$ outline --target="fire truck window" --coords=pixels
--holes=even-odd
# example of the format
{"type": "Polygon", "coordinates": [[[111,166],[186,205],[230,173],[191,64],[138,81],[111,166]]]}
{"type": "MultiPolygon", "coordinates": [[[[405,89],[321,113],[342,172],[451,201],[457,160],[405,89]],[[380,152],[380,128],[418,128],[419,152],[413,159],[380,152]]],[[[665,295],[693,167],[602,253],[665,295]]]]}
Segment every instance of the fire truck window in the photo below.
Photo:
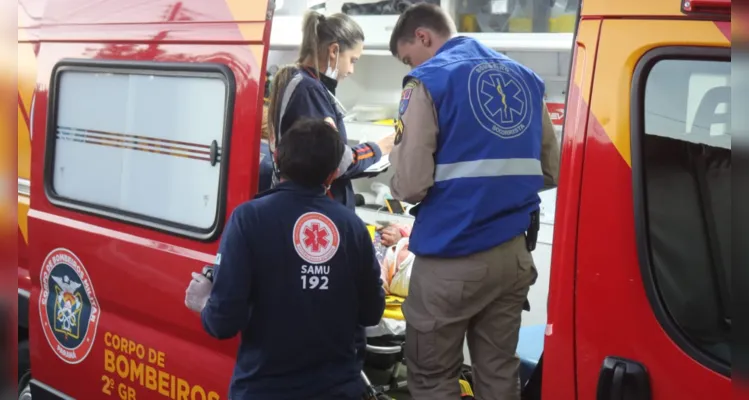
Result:
{"type": "Polygon", "coordinates": [[[133,217],[135,221],[150,220],[198,231],[210,230],[216,223],[220,207],[220,156],[223,146],[229,86],[223,78],[204,74],[198,76],[128,73],[121,69],[109,72],[104,68],[97,72],[65,70],[58,75],[55,87],[56,106],[54,131],[49,137],[55,140],[51,184],[55,196],[133,217]]]}
{"type": "Polygon", "coordinates": [[[730,364],[729,339],[731,328],[730,292],[731,248],[731,189],[730,84],[730,62],[681,59],[658,61],[647,76],[644,101],[644,135],[642,153],[651,265],[662,302],[671,318],[693,344],[712,357],[730,364]]]}

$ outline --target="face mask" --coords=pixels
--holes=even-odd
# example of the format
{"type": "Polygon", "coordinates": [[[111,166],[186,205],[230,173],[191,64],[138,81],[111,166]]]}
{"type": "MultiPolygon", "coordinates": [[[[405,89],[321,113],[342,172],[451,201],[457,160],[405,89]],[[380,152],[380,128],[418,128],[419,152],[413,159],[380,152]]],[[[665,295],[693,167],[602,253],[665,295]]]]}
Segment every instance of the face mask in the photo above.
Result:
{"type": "Polygon", "coordinates": [[[324,75],[334,80],[337,80],[338,74],[338,69],[339,51],[336,51],[336,59],[334,68],[331,68],[329,64],[324,74],[324,75]]]}

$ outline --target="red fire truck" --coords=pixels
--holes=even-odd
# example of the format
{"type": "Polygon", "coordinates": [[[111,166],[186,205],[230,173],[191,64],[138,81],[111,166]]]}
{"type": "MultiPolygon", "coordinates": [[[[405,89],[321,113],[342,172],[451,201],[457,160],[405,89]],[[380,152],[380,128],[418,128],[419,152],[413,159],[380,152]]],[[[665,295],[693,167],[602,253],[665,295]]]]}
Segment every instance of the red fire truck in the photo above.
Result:
{"type": "MultiPolygon", "coordinates": [[[[224,399],[238,342],[210,340],[195,315],[184,307],[183,296],[189,273],[213,263],[222,227],[231,210],[252,197],[257,186],[262,100],[273,7],[267,0],[121,0],[19,0],[18,59],[18,188],[19,398],[224,399]]],[[[730,124],[730,0],[585,0],[577,20],[565,117],[543,356],[525,389],[528,399],[726,399],[730,397],[730,232],[731,155],[730,124]]]]}

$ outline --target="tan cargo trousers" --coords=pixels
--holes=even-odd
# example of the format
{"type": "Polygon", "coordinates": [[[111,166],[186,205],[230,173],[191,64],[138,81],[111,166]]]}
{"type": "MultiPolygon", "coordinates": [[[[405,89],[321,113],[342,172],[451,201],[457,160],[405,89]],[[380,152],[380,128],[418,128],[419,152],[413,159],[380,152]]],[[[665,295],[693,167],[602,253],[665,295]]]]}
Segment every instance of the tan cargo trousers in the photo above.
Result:
{"type": "Polygon", "coordinates": [[[415,400],[456,400],[460,398],[459,373],[463,364],[463,344],[466,337],[472,363],[475,398],[479,400],[516,400],[520,399],[519,367],[520,363],[516,353],[522,310],[530,287],[538,275],[531,255],[527,250],[523,235],[487,251],[462,258],[444,259],[417,257],[414,262],[409,287],[409,294],[403,306],[403,311],[407,321],[405,353],[407,363],[409,391],[415,400]]]}

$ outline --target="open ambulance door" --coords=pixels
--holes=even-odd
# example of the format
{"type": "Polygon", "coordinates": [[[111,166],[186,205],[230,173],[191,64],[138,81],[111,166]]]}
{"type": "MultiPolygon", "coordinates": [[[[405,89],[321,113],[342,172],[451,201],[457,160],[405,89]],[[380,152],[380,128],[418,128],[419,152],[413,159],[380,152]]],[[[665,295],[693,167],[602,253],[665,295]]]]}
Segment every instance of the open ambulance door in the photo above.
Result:
{"type": "Polygon", "coordinates": [[[175,3],[168,0],[104,2],[92,0],[47,1],[41,23],[55,26],[41,31],[38,67],[36,108],[40,116],[34,126],[31,177],[31,202],[28,221],[31,286],[29,327],[32,371],[32,390],[34,398],[205,399],[226,399],[238,341],[215,341],[204,332],[198,315],[185,308],[184,297],[191,273],[213,263],[224,224],[234,208],[255,194],[258,181],[261,114],[272,10],[268,0],[184,1],[175,3]]]}
{"type": "MultiPolygon", "coordinates": [[[[583,4],[583,25],[588,18],[600,21],[597,50],[588,56],[595,59],[595,73],[589,102],[589,120],[585,129],[584,160],[579,194],[576,254],[573,265],[555,257],[553,268],[561,267],[574,277],[574,349],[576,393],[577,399],[706,399],[731,398],[730,310],[731,174],[730,1],[633,0],[625,2],[589,0],[583,4]]],[[[555,399],[554,390],[544,381],[544,393],[555,399]]],[[[548,350],[544,373],[552,367],[548,350]]],[[[559,333],[550,313],[553,336],[559,333]]]]}
{"type": "Polygon", "coordinates": [[[520,342],[530,342],[528,349],[519,347],[517,352],[521,357],[522,400],[553,399],[576,399],[575,358],[575,268],[580,192],[586,138],[589,127],[590,104],[601,20],[594,18],[584,18],[580,8],[576,23],[569,74],[565,116],[561,144],[560,169],[556,201],[556,207],[547,311],[547,324],[543,332],[521,327],[520,342]],[[540,357],[532,342],[525,339],[531,336],[544,342],[540,357]],[[523,357],[526,352],[532,357],[523,357]]]}

